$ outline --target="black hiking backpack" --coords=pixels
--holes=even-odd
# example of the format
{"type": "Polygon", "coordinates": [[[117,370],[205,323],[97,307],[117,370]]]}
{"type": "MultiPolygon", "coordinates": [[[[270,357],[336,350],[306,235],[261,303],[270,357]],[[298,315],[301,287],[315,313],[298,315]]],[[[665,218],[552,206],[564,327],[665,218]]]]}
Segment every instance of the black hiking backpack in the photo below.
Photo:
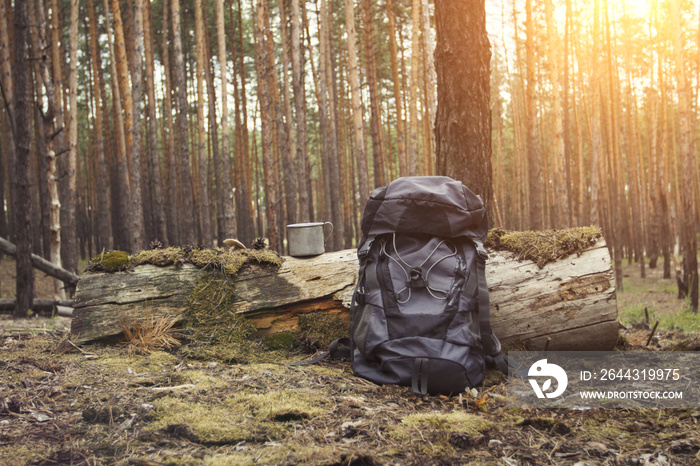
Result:
{"type": "Polygon", "coordinates": [[[489,299],[485,276],[486,251],[483,245],[489,225],[482,200],[459,182],[446,176],[400,178],[372,192],[366,205],[362,220],[363,237],[358,247],[359,276],[351,307],[350,329],[353,371],[356,375],[379,384],[395,384],[411,386],[416,394],[455,394],[482,382],[487,361],[507,373],[507,368],[500,343],[491,330],[489,319],[489,299]]]}

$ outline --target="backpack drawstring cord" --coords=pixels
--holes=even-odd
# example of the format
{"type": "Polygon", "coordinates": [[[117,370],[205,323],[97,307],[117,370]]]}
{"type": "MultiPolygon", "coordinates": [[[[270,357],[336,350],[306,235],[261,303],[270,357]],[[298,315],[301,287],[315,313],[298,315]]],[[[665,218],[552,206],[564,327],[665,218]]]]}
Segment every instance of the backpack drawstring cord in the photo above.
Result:
{"type": "MultiPolygon", "coordinates": [[[[434,288],[429,285],[429,275],[433,268],[442,261],[457,254],[457,249],[452,243],[445,240],[441,240],[421,264],[417,266],[412,266],[405,261],[400,255],[396,246],[396,233],[392,233],[392,239],[393,247],[398,260],[389,254],[386,249],[386,241],[381,241],[381,253],[386,255],[390,259],[395,262],[404,273],[406,277],[406,282],[410,282],[411,278],[407,269],[411,271],[420,270],[432,257],[441,245],[445,244],[453,250],[450,254],[443,256],[432,264],[425,273],[423,278],[426,284],[426,288],[432,297],[436,299],[443,300],[448,299],[449,295],[448,291],[434,288]],[[442,294],[442,296],[435,295],[437,293],[442,294]]],[[[407,286],[396,292],[397,303],[404,304],[411,300],[411,288],[407,286]],[[399,296],[408,288],[408,295],[406,299],[402,301],[399,296]]]]}

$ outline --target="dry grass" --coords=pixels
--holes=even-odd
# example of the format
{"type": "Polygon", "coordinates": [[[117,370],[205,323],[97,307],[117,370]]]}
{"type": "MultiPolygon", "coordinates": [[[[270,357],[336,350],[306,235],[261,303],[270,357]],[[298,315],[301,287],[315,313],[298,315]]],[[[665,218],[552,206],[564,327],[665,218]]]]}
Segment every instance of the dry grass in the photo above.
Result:
{"type": "Polygon", "coordinates": [[[129,316],[125,316],[119,325],[126,338],[129,351],[139,354],[149,354],[155,351],[170,349],[180,347],[180,342],[176,337],[178,330],[175,326],[179,319],[169,316],[160,316],[156,317],[151,310],[141,319],[132,322],[129,316]]]}

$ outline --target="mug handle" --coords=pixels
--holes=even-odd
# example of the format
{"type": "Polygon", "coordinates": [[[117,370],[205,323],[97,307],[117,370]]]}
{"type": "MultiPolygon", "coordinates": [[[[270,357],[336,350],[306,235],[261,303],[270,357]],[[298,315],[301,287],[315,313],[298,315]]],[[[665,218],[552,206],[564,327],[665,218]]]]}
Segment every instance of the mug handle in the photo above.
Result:
{"type": "Polygon", "coordinates": [[[333,231],[333,224],[330,222],[324,222],[323,227],[325,231],[327,225],[328,226],[330,227],[330,231],[327,234],[324,240],[324,242],[328,240],[328,238],[332,235],[333,231]]]}

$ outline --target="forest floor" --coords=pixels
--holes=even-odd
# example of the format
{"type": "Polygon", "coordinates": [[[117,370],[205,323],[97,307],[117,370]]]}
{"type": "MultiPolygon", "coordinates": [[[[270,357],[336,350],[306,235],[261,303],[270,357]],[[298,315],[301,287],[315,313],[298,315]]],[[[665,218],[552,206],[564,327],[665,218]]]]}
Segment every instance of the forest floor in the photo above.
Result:
{"type": "MultiPolygon", "coordinates": [[[[0,330],[0,465],[110,464],[131,465],[183,464],[285,464],[360,465],[391,464],[592,464],[659,465],[700,463],[700,409],[515,409],[507,406],[505,377],[491,371],[478,391],[454,397],[417,397],[406,387],[378,386],[353,376],[348,362],[326,362],[312,366],[289,366],[284,363],[305,357],[285,350],[232,364],[191,358],[177,350],[138,355],[121,346],[90,345],[77,349],[66,341],[70,321],[38,316],[21,322],[5,320],[0,330]]],[[[624,280],[626,291],[617,294],[621,317],[628,330],[621,331],[620,350],[700,350],[700,333],[675,328],[685,320],[668,320],[669,328],[660,325],[649,348],[644,346],[650,331],[642,320],[646,306],[651,321],[685,313],[685,303],[676,299],[673,283],[655,276],[654,270],[641,280],[637,266],[626,266],[624,280]]],[[[0,266],[0,286],[6,298],[14,269],[6,257],[0,266]]],[[[36,289],[53,290],[50,284],[36,289]]]]}

